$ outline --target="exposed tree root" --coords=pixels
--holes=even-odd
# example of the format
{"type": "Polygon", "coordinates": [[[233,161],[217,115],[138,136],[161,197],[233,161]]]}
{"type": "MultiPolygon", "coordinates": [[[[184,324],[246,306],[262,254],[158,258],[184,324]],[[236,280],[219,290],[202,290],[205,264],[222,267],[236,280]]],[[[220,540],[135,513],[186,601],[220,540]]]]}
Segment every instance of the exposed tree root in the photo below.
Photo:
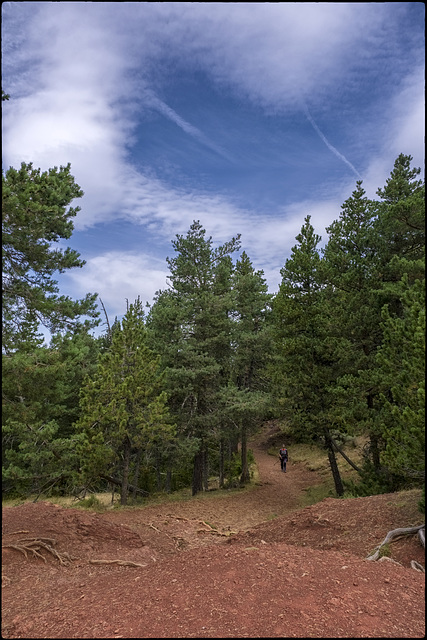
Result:
{"type": "Polygon", "coordinates": [[[195,522],[200,524],[208,528],[206,529],[199,529],[198,528],[197,533],[210,533],[222,536],[227,536],[230,534],[225,534],[218,531],[213,527],[206,522],[201,520],[193,520],[185,518],[186,517],[177,516],[170,514],[170,517],[172,517],[176,519],[185,521],[190,523],[194,523],[195,522]]]}
{"type": "Polygon", "coordinates": [[[27,534],[31,532],[28,530],[18,530],[20,531],[15,531],[8,534],[6,535],[13,536],[11,535],[23,534],[27,534]]]}
{"type": "Polygon", "coordinates": [[[2,548],[11,548],[21,552],[27,559],[30,552],[35,557],[41,558],[46,564],[47,560],[41,552],[43,549],[55,557],[62,565],[67,565],[76,558],[66,552],[60,553],[54,547],[56,543],[55,539],[43,538],[30,538],[26,539],[21,539],[12,544],[13,543],[2,545],[2,548]]]}
{"type": "MultiPolygon", "coordinates": [[[[418,534],[418,536],[423,546],[425,547],[425,524],[423,524],[418,526],[406,528],[399,528],[388,532],[385,538],[366,559],[369,560],[374,561],[379,559],[381,554],[381,548],[387,544],[408,535],[418,534]]],[[[412,561],[411,563],[411,567],[417,570],[424,570],[419,563],[412,561]]]]}
{"type": "MultiPolygon", "coordinates": [[[[190,519],[184,517],[171,514],[168,514],[168,517],[173,518],[177,520],[182,520],[188,522],[194,522],[194,520],[190,520],[190,519]]],[[[200,522],[202,521],[197,521],[200,522]]]]}
{"type": "Polygon", "coordinates": [[[113,560],[92,560],[92,559],[88,561],[91,564],[101,565],[102,564],[116,564],[122,566],[142,567],[146,567],[148,565],[144,564],[139,564],[131,561],[115,559],[113,560]]]}
{"type": "Polygon", "coordinates": [[[228,537],[229,535],[230,534],[220,532],[212,528],[211,529],[211,530],[202,529],[198,529],[197,532],[197,533],[210,534],[228,537]]]}

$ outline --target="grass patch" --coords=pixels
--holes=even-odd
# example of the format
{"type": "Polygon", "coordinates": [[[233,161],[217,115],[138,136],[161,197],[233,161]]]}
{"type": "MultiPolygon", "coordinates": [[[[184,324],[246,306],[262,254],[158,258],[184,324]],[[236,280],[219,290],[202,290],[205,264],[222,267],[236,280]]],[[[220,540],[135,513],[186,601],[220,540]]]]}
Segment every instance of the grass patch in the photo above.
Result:
{"type": "MultiPolygon", "coordinates": [[[[203,501],[231,497],[238,493],[249,492],[257,488],[260,482],[258,467],[255,463],[250,465],[250,472],[251,482],[245,486],[225,489],[218,489],[218,478],[210,478],[209,489],[215,489],[192,496],[191,487],[184,488],[168,494],[163,492],[153,493],[145,498],[133,502],[129,495],[129,504],[124,507],[120,506],[120,494],[116,491],[112,502],[112,491],[90,494],[83,500],[79,500],[72,496],[55,496],[39,500],[51,502],[61,506],[91,509],[95,511],[116,508],[136,509],[168,503],[174,503],[198,500],[203,501]]],[[[308,470],[317,474],[318,483],[304,491],[301,504],[302,508],[320,501],[327,497],[336,497],[334,485],[326,450],[314,444],[295,443],[289,446],[290,465],[297,464],[303,464],[308,470]]],[[[358,475],[338,452],[336,456],[342,480],[357,479],[358,475]]],[[[361,458],[362,442],[359,442],[357,447],[351,446],[344,446],[344,450],[355,463],[359,465],[361,458]]],[[[35,500],[36,496],[31,496],[26,499],[19,498],[2,501],[4,506],[14,506],[35,500]]],[[[272,443],[267,452],[278,460],[278,447],[272,443]]],[[[280,438],[286,442],[282,432],[280,438]]]]}
{"type": "MultiPolygon", "coordinates": [[[[146,497],[134,503],[129,495],[129,503],[125,506],[120,505],[120,493],[114,493],[114,500],[112,503],[112,492],[93,493],[82,499],[78,499],[73,496],[53,496],[46,498],[41,498],[36,501],[41,502],[50,502],[57,505],[70,508],[82,508],[95,511],[104,511],[108,509],[139,509],[149,506],[154,506],[169,503],[173,503],[190,501],[204,501],[232,497],[237,493],[240,494],[254,490],[257,486],[256,482],[259,481],[259,474],[256,465],[251,465],[251,483],[241,487],[225,489],[218,489],[214,491],[201,492],[192,497],[192,488],[185,488],[168,494],[163,492],[153,493],[146,497]]],[[[6,499],[2,501],[2,506],[7,507],[12,507],[35,501],[36,496],[32,495],[25,499],[21,498],[6,499]]]]}
{"type": "MultiPolygon", "coordinates": [[[[296,443],[288,447],[289,455],[289,460],[291,464],[304,464],[309,471],[315,472],[325,479],[326,484],[331,474],[330,466],[327,451],[323,448],[314,444],[296,443]]],[[[348,456],[357,466],[361,466],[363,461],[362,456],[362,451],[363,441],[355,438],[356,446],[353,444],[342,446],[343,450],[348,456]]],[[[357,480],[359,475],[340,454],[336,451],[336,458],[339,471],[343,480],[357,480]]],[[[276,457],[278,456],[278,450],[272,445],[268,451],[269,455],[276,457]]]]}
{"type": "Polygon", "coordinates": [[[379,550],[379,557],[391,557],[391,551],[390,546],[387,542],[386,544],[382,545],[380,549],[379,550]]]}
{"type": "Polygon", "coordinates": [[[331,497],[336,497],[335,489],[334,488],[332,478],[331,482],[327,482],[317,485],[305,489],[302,495],[301,500],[300,507],[303,508],[310,505],[315,504],[321,501],[326,498],[331,497]]]}
{"type": "Polygon", "coordinates": [[[329,464],[327,454],[325,450],[315,445],[309,444],[294,444],[289,451],[289,458],[292,463],[301,463],[305,464],[308,470],[322,474],[329,473],[329,464]]]}
{"type": "Polygon", "coordinates": [[[100,494],[101,498],[98,498],[94,493],[87,498],[81,500],[77,502],[74,506],[80,508],[93,510],[97,512],[102,512],[106,510],[107,506],[105,502],[103,494],[100,494]]]}

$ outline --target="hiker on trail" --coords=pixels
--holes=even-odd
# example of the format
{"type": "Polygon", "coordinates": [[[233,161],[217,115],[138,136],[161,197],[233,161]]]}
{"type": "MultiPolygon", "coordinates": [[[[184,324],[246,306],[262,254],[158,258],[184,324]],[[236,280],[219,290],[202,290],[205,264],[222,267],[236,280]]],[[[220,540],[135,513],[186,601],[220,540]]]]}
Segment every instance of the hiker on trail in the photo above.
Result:
{"type": "Polygon", "coordinates": [[[285,445],[283,445],[281,449],[279,451],[279,456],[281,464],[281,470],[286,473],[286,467],[288,459],[288,453],[287,449],[285,445]]]}

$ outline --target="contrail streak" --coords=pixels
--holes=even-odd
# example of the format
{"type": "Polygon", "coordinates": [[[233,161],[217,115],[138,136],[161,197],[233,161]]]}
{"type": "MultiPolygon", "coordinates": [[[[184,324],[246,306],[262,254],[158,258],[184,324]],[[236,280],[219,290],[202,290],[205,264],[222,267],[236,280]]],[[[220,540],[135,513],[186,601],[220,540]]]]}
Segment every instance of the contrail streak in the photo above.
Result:
{"type": "Polygon", "coordinates": [[[218,145],[217,145],[208,138],[196,127],[192,125],[185,120],[170,107],[156,96],[149,92],[147,103],[168,118],[180,127],[183,131],[191,136],[207,147],[233,163],[232,157],[223,149],[218,145]]]}
{"type": "Polygon", "coordinates": [[[361,178],[360,174],[350,162],[346,159],[344,155],[339,152],[327,139],[321,131],[313,119],[306,105],[304,103],[303,108],[306,116],[312,126],[321,139],[332,153],[346,164],[354,173],[357,177],[361,178]]]}

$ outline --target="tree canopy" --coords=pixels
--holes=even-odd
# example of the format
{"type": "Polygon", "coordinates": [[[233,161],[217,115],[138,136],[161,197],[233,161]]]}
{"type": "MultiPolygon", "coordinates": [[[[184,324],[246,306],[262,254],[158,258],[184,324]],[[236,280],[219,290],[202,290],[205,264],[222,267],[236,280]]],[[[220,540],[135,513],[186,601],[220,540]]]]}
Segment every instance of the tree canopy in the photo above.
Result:
{"type": "Polygon", "coordinates": [[[70,165],[42,173],[24,162],[20,170],[10,169],[3,177],[3,335],[3,470],[7,492],[74,491],[120,486],[122,504],[126,504],[129,497],[191,485],[193,494],[208,489],[210,476],[218,477],[221,487],[249,482],[250,436],[262,422],[274,417],[283,425],[288,441],[314,443],[326,449],[337,496],[347,489],[357,496],[424,484],[425,364],[425,326],[424,183],[418,178],[420,170],[411,167],[412,157],[400,154],[385,185],[377,190],[377,199],[368,198],[360,180],[328,229],[323,249],[308,213],[281,272],[280,291],[270,295],[263,272],[256,270],[237,236],[221,245],[208,236],[200,221],[193,221],[186,235],[177,235],[172,242],[174,256],[168,259],[169,287],[157,292],[146,316],[138,300],[127,308],[124,318],[96,340],[88,332],[96,320],[94,293],[77,302],[61,295],[53,274],[85,264],[74,250],[59,248],[59,240],[70,238],[77,209],[69,204],[83,194],[70,173],[70,165]],[[339,444],[352,435],[364,443],[362,464],[355,465],[339,444]],[[341,453],[358,474],[357,482],[342,479],[336,460],[341,453]],[[49,346],[39,344],[37,331],[41,322],[56,333],[49,346]]]}
{"type": "Polygon", "coordinates": [[[83,193],[71,174],[71,166],[50,169],[44,172],[33,167],[32,163],[22,163],[20,169],[9,168],[2,176],[2,285],[3,303],[2,307],[3,349],[8,352],[29,341],[37,339],[39,326],[44,325],[53,333],[63,329],[69,329],[83,316],[89,316],[93,322],[98,315],[95,306],[96,294],[87,294],[83,300],[74,301],[68,296],[60,295],[57,281],[52,277],[55,272],[61,273],[69,269],[82,267],[85,263],[74,249],[60,247],[59,240],[71,238],[73,228],[73,219],[80,208],[68,206],[74,199],[82,197],[83,193]]]}
{"type": "Polygon", "coordinates": [[[81,416],[75,427],[85,436],[79,445],[82,463],[82,478],[84,484],[103,476],[119,475],[121,488],[121,504],[127,504],[129,475],[133,467],[134,486],[137,486],[141,453],[147,453],[156,446],[165,448],[174,435],[174,428],[170,421],[166,401],[166,394],[161,387],[161,375],[159,367],[159,358],[148,346],[142,306],[139,299],[129,306],[119,330],[114,333],[110,349],[101,355],[95,373],[85,379],[81,391],[81,416]]]}

